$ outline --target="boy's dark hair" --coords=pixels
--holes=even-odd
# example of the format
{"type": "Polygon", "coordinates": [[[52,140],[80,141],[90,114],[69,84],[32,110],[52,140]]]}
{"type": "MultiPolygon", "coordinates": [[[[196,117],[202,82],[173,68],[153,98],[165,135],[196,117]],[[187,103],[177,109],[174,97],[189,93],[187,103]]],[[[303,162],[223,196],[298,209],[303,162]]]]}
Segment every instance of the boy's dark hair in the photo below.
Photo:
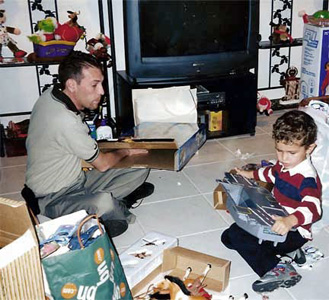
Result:
{"type": "Polygon", "coordinates": [[[82,74],[83,68],[93,67],[97,68],[102,71],[102,66],[96,58],[90,54],[79,51],[72,51],[60,64],[58,70],[58,78],[61,86],[61,90],[65,88],[65,84],[68,79],[73,79],[80,83],[82,79],[82,74]]]}
{"type": "Polygon", "coordinates": [[[307,147],[316,142],[317,136],[317,126],[314,121],[313,118],[304,112],[299,110],[293,110],[283,114],[282,116],[277,119],[273,126],[272,138],[277,142],[282,142],[286,144],[295,143],[300,140],[300,145],[307,147]]]}

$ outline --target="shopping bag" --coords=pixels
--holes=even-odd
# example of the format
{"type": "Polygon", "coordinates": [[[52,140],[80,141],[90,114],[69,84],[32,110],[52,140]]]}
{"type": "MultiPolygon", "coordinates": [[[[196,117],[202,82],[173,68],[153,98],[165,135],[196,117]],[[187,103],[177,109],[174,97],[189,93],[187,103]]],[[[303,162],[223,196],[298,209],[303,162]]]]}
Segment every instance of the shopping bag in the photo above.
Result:
{"type": "Polygon", "coordinates": [[[197,100],[196,89],[191,89],[190,86],[174,86],[176,87],[162,88],[134,89],[132,93],[134,120],[136,126],[144,122],[150,122],[197,123],[197,100]]]}
{"type": "Polygon", "coordinates": [[[121,263],[113,246],[108,236],[103,230],[96,215],[91,215],[82,220],[77,230],[77,237],[79,244],[79,249],[67,252],[59,255],[46,257],[42,261],[43,266],[53,299],[72,299],[87,300],[120,299],[127,300],[132,298],[121,263]],[[81,230],[84,225],[92,219],[96,219],[101,233],[92,243],[85,247],[81,238],[81,230]]]}

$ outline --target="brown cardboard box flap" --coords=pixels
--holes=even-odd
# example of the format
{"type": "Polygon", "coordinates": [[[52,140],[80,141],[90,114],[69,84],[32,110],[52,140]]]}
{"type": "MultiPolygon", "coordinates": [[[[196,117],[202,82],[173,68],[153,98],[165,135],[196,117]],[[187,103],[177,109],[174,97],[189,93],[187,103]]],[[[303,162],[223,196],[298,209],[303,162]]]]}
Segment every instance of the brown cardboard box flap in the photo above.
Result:
{"type": "Polygon", "coordinates": [[[195,278],[203,273],[207,265],[207,264],[211,264],[211,269],[206,278],[205,283],[208,289],[219,292],[224,290],[228,285],[230,269],[230,261],[202,253],[191,250],[181,247],[175,247],[164,250],[163,262],[162,267],[162,272],[166,272],[170,271],[170,274],[174,276],[183,277],[187,268],[190,267],[192,268],[193,272],[190,276],[192,279],[195,278]]]}
{"type": "Polygon", "coordinates": [[[0,218],[1,222],[0,227],[0,247],[3,247],[16,239],[25,233],[27,229],[32,229],[33,235],[36,241],[37,240],[32,222],[30,217],[28,211],[27,207],[24,201],[18,201],[4,198],[0,198],[0,218]]]}

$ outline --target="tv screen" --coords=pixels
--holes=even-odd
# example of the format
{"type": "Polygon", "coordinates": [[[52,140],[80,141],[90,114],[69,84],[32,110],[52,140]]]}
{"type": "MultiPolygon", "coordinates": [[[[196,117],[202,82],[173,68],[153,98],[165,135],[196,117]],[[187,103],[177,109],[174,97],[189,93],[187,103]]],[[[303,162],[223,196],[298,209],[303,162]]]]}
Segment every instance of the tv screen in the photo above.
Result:
{"type": "Polygon", "coordinates": [[[258,0],[156,0],[124,0],[124,16],[125,38],[126,64],[127,73],[137,80],[181,78],[195,76],[209,76],[244,71],[257,66],[258,8],[258,0]]]}
{"type": "Polygon", "coordinates": [[[156,1],[140,0],[140,22],[141,54],[143,58],[152,57],[161,57],[174,56],[195,55],[215,53],[231,51],[242,51],[247,49],[248,38],[249,10],[247,1],[156,1]]]}

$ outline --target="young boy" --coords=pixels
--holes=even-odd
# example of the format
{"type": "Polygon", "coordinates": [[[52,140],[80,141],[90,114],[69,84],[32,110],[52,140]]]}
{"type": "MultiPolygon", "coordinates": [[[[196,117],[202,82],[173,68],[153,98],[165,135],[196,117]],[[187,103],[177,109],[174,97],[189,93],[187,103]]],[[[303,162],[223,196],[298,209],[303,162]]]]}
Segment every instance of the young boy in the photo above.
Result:
{"type": "Polygon", "coordinates": [[[286,113],[279,117],[273,126],[272,136],[275,142],[275,147],[278,160],[275,165],[264,167],[254,171],[246,171],[236,168],[238,174],[266,182],[274,183],[273,194],[281,206],[285,208],[289,215],[285,217],[272,216],[275,222],[271,229],[275,232],[282,235],[288,233],[285,241],[274,246],[274,242],[264,241],[260,244],[257,238],[249,234],[234,223],[231,227],[224,231],[221,238],[224,245],[229,248],[237,251],[250,266],[260,277],[252,286],[253,290],[257,292],[269,292],[281,287],[287,288],[296,284],[302,278],[291,264],[280,260],[279,256],[284,256],[288,254],[291,258],[296,260],[295,253],[301,253],[300,249],[307,241],[312,239],[311,225],[321,218],[321,182],[310,160],[309,156],[316,146],[317,128],[313,118],[301,111],[295,110],[286,113]],[[298,230],[290,230],[294,228],[298,230]]]}

